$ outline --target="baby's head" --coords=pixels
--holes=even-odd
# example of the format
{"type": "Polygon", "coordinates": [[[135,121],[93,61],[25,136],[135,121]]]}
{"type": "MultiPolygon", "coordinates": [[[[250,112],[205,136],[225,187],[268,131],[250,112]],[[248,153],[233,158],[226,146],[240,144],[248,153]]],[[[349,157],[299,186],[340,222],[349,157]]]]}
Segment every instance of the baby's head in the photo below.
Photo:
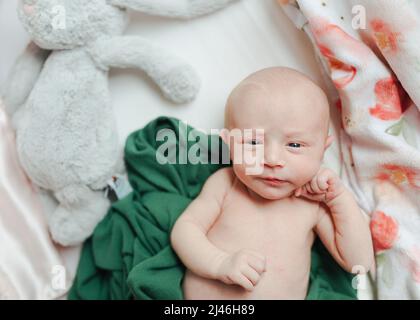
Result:
{"type": "Polygon", "coordinates": [[[247,187],[262,197],[268,199],[279,199],[292,195],[295,190],[311,180],[320,168],[324,153],[333,140],[328,134],[329,124],[329,107],[327,98],[323,90],[304,75],[292,69],[280,67],[263,69],[251,75],[241,82],[233,91],[227,101],[225,116],[225,126],[230,132],[230,138],[226,130],[222,135],[223,140],[230,145],[231,157],[235,174],[247,187]]]}

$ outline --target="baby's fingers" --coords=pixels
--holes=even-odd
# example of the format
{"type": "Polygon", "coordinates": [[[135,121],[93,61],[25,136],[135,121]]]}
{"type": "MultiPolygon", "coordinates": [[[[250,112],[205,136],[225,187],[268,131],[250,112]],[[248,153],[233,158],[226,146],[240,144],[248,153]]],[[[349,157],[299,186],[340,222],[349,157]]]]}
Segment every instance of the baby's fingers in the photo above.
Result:
{"type": "Polygon", "coordinates": [[[324,175],[319,175],[317,179],[317,183],[321,191],[326,191],[328,188],[329,187],[328,182],[328,176],[324,175]]]}
{"type": "Polygon", "coordinates": [[[236,275],[232,276],[231,280],[233,283],[238,285],[249,291],[251,291],[254,289],[254,285],[253,284],[247,277],[242,274],[234,274],[236,275]]]}
{"type": "Polygon", "coordinates": [[[312,191],[312,193],[317,194],[322,193],[321,189],[319,187],[318,183],[318,179],[319,178],[315,177],[311,180],[310,185],[310,187],[312,191]]]}
{"type": "Polygon", "coordinates": [[[248,262],[249,266],[255,270],[256,272],[260,274],[264,272],[266,268],[266,261],[265,257],[261,256],[255,257],[257,256],[250,256],[248,260],[248,262]]]}
{"type": "Polygon", "coordinates": [[[252,283],[254,287],[258,282],[260,279],[261,275],[255,270],[250,266],[246,266],[243,270],[242,273],[246,278],[252,282],[252,283]]]}
{"type": "Polygon", "coordinates": [[[313,189],[312,188],[310,183],[307,183],[304,187],[304,193],[308,196],[314,195],[315,193],[313,189]]]}
{"type": "Polygon", "coordinates": [[[324,201],[325,197],[325,192],[315,193],[309,185],[310,184],[308,184],[303,187],[302,197],[303,196],[311,200],[318,201],[324,201]]]}

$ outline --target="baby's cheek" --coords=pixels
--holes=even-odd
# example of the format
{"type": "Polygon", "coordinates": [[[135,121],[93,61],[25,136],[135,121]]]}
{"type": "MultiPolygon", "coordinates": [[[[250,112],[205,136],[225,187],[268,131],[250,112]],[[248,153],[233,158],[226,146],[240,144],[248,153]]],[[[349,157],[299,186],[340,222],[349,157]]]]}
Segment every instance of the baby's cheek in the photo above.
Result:
{"type": "Polygon", "coordinates": [[[241,178],[245,178],[246,174],[246,167],[241,164],[239,164],[233,163],[233,170],[236,176],[242,180],[241,178]]]}
{"type": "Polygon", "coordinates": [[[239,164],[233,164],[233,169],[235,176],[247,186],[247,187],[252,188],[253,180],[253,176],[249,174],[246,166],[239,164]]]}
{"type": "Polygon", "coordinates": [[[314,161],[311,159],[306,159],[306,161],[298,162],[294,168],[295,174],[295,185],[300,186],[304,185],[308,182],[315,176],[318,171],[320,167],[320,163],[318,161],[314,161]]]}
{"type": "Polygon", "coordinates": [[[264,168],[264,155],[263,148],[259,147],[255,147],[250,145],[235,145],[231,150],[231,158],[233,163],[237,165],[238,175],[240,170],[243,175],[262,175],[264,168]]]}

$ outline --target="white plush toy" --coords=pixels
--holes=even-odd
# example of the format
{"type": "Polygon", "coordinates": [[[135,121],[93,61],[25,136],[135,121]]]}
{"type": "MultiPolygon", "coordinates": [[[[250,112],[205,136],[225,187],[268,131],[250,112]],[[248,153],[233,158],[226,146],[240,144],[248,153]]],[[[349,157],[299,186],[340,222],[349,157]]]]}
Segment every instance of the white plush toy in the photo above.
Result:
{"type": "Polygon", "coordinates": [[[3,94],[8,113],[12,116],[17,136],[17,148],[21,163],[32,181],[44,190],[51,191],[59,203],[56,209],[48,216],[50,231],[54,240],[63,245],[75,245],[86,239],[106,213],[109,205],[103,191],[112,175],[116,172],[119,161],[119,146],[108,87],[108,69],[112,67],[127,68],[140,68],[159,86],[165,96],[174,102],[181,103],[193,100],[199,88],[199,79],[188,64],[143,38],[122,35],[127,24],[127,8],[155,15],[182,18],[193,18],[222,8],[235,0],[21,0],[18,7],[19,16],[32,41],[13,69],[3,94]]]}

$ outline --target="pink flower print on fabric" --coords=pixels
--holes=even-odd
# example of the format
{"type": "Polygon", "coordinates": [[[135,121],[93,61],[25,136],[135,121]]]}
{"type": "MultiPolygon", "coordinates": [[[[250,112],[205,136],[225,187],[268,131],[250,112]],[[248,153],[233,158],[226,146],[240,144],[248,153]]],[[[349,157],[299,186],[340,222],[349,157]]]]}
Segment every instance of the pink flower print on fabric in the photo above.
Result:
{"type": "Polygon", "coordinates": [[[375,253],[390,249],[393,245],[398,235],[398,224],[395,219],[387,215],[381,211],[375,211],[372,215],[370,225],[375,253]]]}
{"type": "Polygon", "coordinates": [[[379,174],[375,177],[381,181],[386,181],[391,182],[398,187],[401,187],[405,185],[416,188],[420,188],[420,175],[415,169],[403,166],[399,166],[394,164],[382,164],[379,174]]]}
{"type": "Polygon", "coordinates": [[[401,34],[393,31],[387,23],[380,19],[375,19],[370,22],[370,25],[373,31],[373,36],[377,45],[381,50],[390,52],[395,53],[398,51],[398,39],[401,34]]]}
{"type": "Polygon", "coordinates": [[[392,77],[388,77],[380,80],[376,83],[374,91],[376,99],[376,106],[369,109],[371,115],[379,119],[384,120],[397,120],[401,117],[402,113],[406,110],[410,100],[408,96],[404,90],[401,86],[399,82],[392,77]]]}

